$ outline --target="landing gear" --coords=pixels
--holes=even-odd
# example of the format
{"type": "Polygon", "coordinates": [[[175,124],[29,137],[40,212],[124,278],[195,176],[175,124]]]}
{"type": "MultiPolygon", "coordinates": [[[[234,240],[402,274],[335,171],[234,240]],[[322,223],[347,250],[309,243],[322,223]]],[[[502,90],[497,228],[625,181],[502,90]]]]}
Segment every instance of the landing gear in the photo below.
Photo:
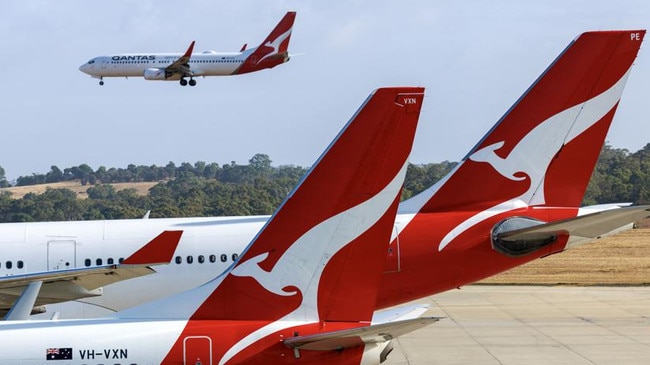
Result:
{"type": "Polygon", "coordinates": [[[103,78],[100,78],[99,85],[101,86],[105,85],[104,84],[103,78]]]}
{"type": "Polygon", "coordinates": [[[197,81],[192,78],[190,78],[189,83],[185,78],[181,78],[180,80],[180,84],[181,86],[185,86],[189,84],[191,86],[195,86],[197,81]]]}

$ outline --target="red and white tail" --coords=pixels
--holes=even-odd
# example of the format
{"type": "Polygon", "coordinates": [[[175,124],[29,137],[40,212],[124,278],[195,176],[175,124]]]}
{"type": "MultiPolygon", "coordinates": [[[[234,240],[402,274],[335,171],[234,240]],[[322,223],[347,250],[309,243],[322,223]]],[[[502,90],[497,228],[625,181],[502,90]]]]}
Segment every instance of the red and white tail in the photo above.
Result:
{"type": "Polygon", "coordinates": [[[223,351],[222,364],[235,357],[240,360],[256,352],[250,346],[263,340],[277,345],[277,339],[268,336],[281,331],[292,331],[295,326],[331,322],[348,322],[352,327],[370,324],[375,307],[385,256],[392,232],[401,190],[423,100],[423,88],[413,87],[377,89],[343,129],[230,269],[210,282],[196,289],[119,313],[120,318],[190,318],[169,354],[170,358],[182,355],[184,338],[200,333],[207,321],[221,320],[228,323],[246,323],[237,329],[237,335],[219,342],[217,352],[223,351]]]}
{"type": "Polygon", "coordinates": [[[207,323],[219,321],[222,338],[213,348],[221,363],[239,363],[261,353],[262,349],[278,345],[278,338],[290,336],[301,326],[315,326],[312,330],[324,327],[329,322],[328,330],[337,329],[337,323],[345,322],[347,328],[369,325],[373,314],[386,253],[392,232],[401,190],[424,96],[424,88],[402,87],[376,90],[348,123],[229,270],[209,283],[190,291],[117,314],[123,318],[189,318],[168,354],[168,359],[183,358],[184,340],[205,332],[207,323]]]}
{"type": "Polygon", "coordinates": [[[583,33],[573,41],[447,177],[432,187],[401,205],[400,212],[483,211],[482,218],[502,211],[526,206],[579,207],[632,66],[646,30],[627,30],[622,31],[598,31],[583,33]]]}
{"type": "Polygon", "coordinates": [[[378,90],[370,96],[361,108],[260,232],[211,296],[192,314],[194,319],[276,320],[300,308],[299,320],[370,320],[372,314],[385,254],[390,238],[400,192],[423,98],[423,88],[387,88],[378,90]]]}
{"type": "MultiPolygon", "coordinates": [[[[258,47],[245,51],[250,53],[246,59],[242,64],[233,74],[240,74],[247,73],[273,67],[288,61],[289,59],[288,47],[290,40],[293,24],[295,20],[296,12],[287,12],[281,20],[267,37],[258,47]]],[[[246,45],[243,46],[242,53],[245,49],[246,45]]]]}

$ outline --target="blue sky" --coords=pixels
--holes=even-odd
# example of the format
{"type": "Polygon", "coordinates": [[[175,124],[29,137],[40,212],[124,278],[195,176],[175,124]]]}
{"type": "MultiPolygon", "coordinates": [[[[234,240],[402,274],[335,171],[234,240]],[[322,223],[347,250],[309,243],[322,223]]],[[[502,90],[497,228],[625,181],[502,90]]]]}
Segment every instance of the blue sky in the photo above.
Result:
{"type": "MultiPolygon", "coordinates": [[[[0,86],[2,135],[0,162],[10,180],[22,175],[48,172],[53,164],[61,168],[87,163],[92,167],[119,167],[201,161],[244,164],[256,153],[268,153],[274,165],[289,164],[308,166],[313,162],[372,90],[383,86],[406,85],[426,86],[427,94],[411,159],[415,163],[458,161],[467,152],[572,39],[583,31],[607,29],[646,29],[650,21],[650,1],[434,1],[422,0],[388,1],[210,1],[81,1],[4,1],[0,19],[0,46],[3,51],[0,86]],[[196,40],[195,50],[236,51],[245,43],[257,46],[288,9],[298,11],[289,51],[302,54],[273,69],[241,76],[199,79],[196,88],[180,87],[177,82],[157,82],[140,79],[107,79],[104,86],[77,70],[81,64],[98,55],[129,52],[183,52],[192,40],[196,40]]],[[[642,46],[607,141],[615,147],[636,151],[650,141],[650,56],[642,46]]]]}

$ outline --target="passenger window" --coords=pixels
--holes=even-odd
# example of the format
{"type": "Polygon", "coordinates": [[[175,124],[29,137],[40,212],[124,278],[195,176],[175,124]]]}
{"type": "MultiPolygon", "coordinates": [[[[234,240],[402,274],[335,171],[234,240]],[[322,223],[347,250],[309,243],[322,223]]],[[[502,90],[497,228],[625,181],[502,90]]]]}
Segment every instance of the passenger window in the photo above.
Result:
{"type": "Polygon", "coordinates": [[[238,258],[238,254],[234,253],[233,252],[232,257],[233,262],[237,260],[238,258]]]}
{"type": "Polygon", "coordinates": [[[84,262],[85,266],[87,267],[91,266],[92,262],[91,259],[87,258],[86,258],[84,262]]]}
{"type": "Polygon", "coordinates": [[[220,258],[221,262],[226,262],[227,260],[227,255],[225,254],[221,254],[220,258]]]}
{"type": "Polygon", "coordinates": [[[114,264],[114,262],[113,258],[108,258],[107,260],[107,264],[110,265],[114,264]]]}
{"type": "Polygon", "coordinates": [[[199,255],[198,258],[198,262],[202,264],[203,262],[204,264],[205,259],[203,255],[199,255]]]}
{"type": "Polygon", "coordinates": [[[96,259],[96,264],[97,266],[101,266],[103,262],[104,261],[100,258],[96,259]]]}
{"type": "Polygon", "coordinates": [[[189,255],[186,259],[188,264],[192,264],[193,262],[193,256],[189,255]]]}
{"type": "Polygon", "coordinates": [[[217,262],[216,261],[216,255],[213,254],[209,256],[209,259],[211,263],[217,262]]]}
{"type": "Polygon", "coordinates": [[[6,261],[6,265],[5,265],[7,269],[11,269],[12,267],[12,262],[10,261],[6,261]]]}
{"type": "Polygon", "coordinates": [[[24,264],[22,260],[18,260],[20,261],[17,261],[17,267],[18,269],[22,269],[24,266],[24,264]]]}
{"type": "Polygon", "coordinates": [[[180,256],[176,256],[175,259],[175,263],[177,264],[181,264],[182,262],[182,258],[180,256]]]}
{"type": "Polygon", "coordinates": [[[118,263],[121,264],[125,259],[122,257],[121,256],[118,260],[118,263]]]}

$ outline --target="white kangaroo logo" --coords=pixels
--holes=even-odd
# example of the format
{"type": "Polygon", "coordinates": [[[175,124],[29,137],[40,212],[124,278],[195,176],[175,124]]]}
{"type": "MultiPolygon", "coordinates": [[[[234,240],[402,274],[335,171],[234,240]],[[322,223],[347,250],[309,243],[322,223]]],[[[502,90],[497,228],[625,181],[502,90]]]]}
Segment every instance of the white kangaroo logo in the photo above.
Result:
{"type": "Polygon", "coordinates": [[[261,58],[258,62],[258,63],[263,61],[265,59],[278,53],[278,50],[281,44],[290,36],[292,29],[293,28],[289,28],[286,32],[277,37],[274,41],[270,41],[265,43],[264,46],[273,48],[273,51],[270,52],[261,58]]]}
{"type": "Polygon", "coordinates": [[[549,118],[537,126],[521,139],[505,158],[498,156],[495,152],[504,145],[504,141],[498,142],[485,147],[473,153],[469,159],[475,162],[484,162],[490,164],[498,173],[507,178],[514,181],[530,180],[530,185],[527,191],[521,195],[496,205],[469,218],[450,231],[440,242],[439,252],[457,236],[476,224],[488,218],[506,211],[530,205],[545,204],[544,179],[549,166],[554,157],[564,145],[571,141],[604,117],[619,101],[628,76],[630,71],[628,70],[623,77],[607,90],[591,99],[567,109],[549,118]]]}
{"type": "Polygon", "coordinates": [[[408,163],[406,162],[391,182],[379,193],[367,200],[316,225],[300,237],[287,249],[269,272],[259,267],[259,263],[268,257],[268,253],[260,254],[238,265],[229,273],[236,276],[253,278],[268,291],[283,296],[296,295],[297,291],[287,293],[282,289],[289,286],[297,287],[303,296],[301,306],[282,318],[255,331],[241,340],[226,352],[220,361],[222,365],[238,353],[258,340],[279,330],[308,322],[315,322],[319,320],[318,311],[318,288],[322,274],[329,261],[335,254],[378,222],[394,201],[403,183],[408,163]],[[328,241],[326,245],[321,242],[328,241]]]}

